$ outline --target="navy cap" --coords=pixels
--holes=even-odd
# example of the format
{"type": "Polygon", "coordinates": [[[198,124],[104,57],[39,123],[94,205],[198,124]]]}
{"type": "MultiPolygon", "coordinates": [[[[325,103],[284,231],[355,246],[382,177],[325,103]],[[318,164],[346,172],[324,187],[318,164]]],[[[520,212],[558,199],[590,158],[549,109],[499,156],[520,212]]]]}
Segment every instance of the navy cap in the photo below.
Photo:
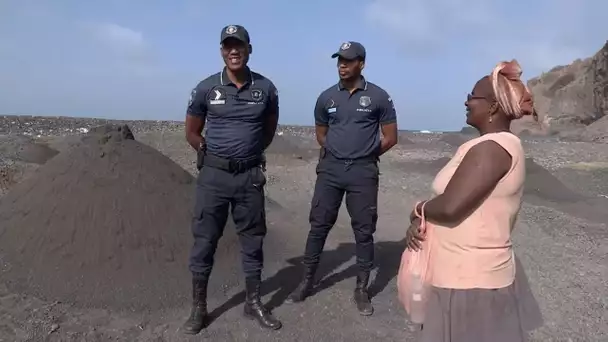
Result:
{"type": "Polygon", "coordinates": [[[360,58],[360,59],[365,60],[366,56],[366,51],[362,44],[353,41],[349,41],[342,44],[340,47],[339,51],[333,54],[331,58],[341,57],[345,59],[352,60],[360,58]]]}
{"type": "Polygon", "coordinates": [[[233,38],[241,41],[247,44],[251,43],[249,35],[247,31],[243,26],[237,25],[228,25],[222,29],[221,35],[221,39],[220,43],[222,43],[229,38],[233,38]]]}

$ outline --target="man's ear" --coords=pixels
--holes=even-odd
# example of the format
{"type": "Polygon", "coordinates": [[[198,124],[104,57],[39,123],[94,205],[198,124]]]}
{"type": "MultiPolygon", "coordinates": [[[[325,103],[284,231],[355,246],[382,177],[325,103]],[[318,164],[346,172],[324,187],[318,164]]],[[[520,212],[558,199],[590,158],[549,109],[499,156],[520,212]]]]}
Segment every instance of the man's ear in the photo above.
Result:
{"type": "Polygon", "coordinates": [[[363,70],[365,67],[365,61],[360,61],[360,70],[363,70]]]}
{"type": "Polygon", "coordinates": [[[249,54],[252,54],[253,49],[251,44],[248,45],[249,54]]]}

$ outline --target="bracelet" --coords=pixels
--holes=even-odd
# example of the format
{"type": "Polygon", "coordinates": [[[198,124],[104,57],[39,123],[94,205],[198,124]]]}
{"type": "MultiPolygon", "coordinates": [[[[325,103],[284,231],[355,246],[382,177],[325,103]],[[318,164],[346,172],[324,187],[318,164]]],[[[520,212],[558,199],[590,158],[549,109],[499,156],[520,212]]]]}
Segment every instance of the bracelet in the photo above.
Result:
{"type": "Polygon", "coordinates": [[[415,205],[414,210],[415,216],[422,219],[424,207],[428,201],[418,201],[415,205]]]}

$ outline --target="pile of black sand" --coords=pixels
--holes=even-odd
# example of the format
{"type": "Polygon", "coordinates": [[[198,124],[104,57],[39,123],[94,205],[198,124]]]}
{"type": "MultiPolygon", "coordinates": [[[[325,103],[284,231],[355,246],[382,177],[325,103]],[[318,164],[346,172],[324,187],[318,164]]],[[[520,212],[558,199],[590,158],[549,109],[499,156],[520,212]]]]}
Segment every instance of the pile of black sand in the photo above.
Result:
{"type": "Polygon", "coordinates": [[[452,147],[459,147],[463,144],[468,141],[468,139],[462,135],[457,133],[446,133],[441,135],[439,140],[451,146],[452,147]]]}
{"type": "Polygon", "coordinates": [[[58,154],[59,152],[51,148],[46,144],[42,142],[38,142],[28,136],[20,135],[7,135],[5,136],[0,136],[0,156],[6,158],[27,163],[39,164],[43,164],[58,154]]]}
{"type": "Polygon", "coordinates": [[[585,200],[586,197],[570,189],[548,170],[535,162],[533,158],[526,158],[526,181],[524,191],[525,195],[536,197],[536,198],[555,203],[567,203],[585,200]]]}
{"type": "Polygon", "coordinates": [[[318,158],[319,151],[318,148],[308,148],[301,143],[302,138],[296,136],[276,135],[266,151],[266,154],[271,155],[277,155],[297,159],[308,160],[314,158],[318,158]]]}
{"type": "MultiPolygon", "coordinates": [[[[135,140],[128,126],[103,126],[90,132],[77,144],[51,159],[30,177],[13,187],[9,193],[0,200],[0,256],[7,265],[0,275],[1,280],[14,291],[32,294],[47,300],[56,300],[83,307],[111,308],[121,310],[154,310],[184,305],[190,298],[190,274],[188,270],[188,256],[192,241],[190,227],[194,194],[194,178],[177,164],[156,150],[135,140]]],[[[210,286],[210,297],[240,283],[240,257],[234,228],[228,224],[216,255],[216,265],[210,286]]]]}
{"type": "Polygon", "coordinates": [[[414,160],[404,161],[398,162],[399,167],[406,172],[413,172],[430,176],[435,177],[438,172],[451,160],[447,157],[442,157],[437,159],[431,160],[414,160]]]}
{"type": "Polygon", "coordinates": [[[608,214],[605,209],[608,205],[608,201],[603,198],[592,198],[570,188],[548,170],[539,165],[531,158],[526,158],[526,181],[524,191],[525,199],[534,204],[552,207],[558,210],[571,215],[600,223],[608,222],[608,214]]]}
{"type": "Polygon", "coordinates": [[[415,143],[409,138],[409,134],[406,132],[399,132],[398,135],[398,144],[401,145],[412,145],[415,143]]]}

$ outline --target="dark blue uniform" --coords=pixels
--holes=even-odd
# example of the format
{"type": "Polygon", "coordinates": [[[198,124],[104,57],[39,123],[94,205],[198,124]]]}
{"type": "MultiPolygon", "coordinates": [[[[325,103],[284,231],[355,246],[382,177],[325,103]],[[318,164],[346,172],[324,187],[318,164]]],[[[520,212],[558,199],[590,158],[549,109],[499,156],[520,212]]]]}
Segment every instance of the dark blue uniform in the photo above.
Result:
{"type": "MultiPolygon", "coordinates": [[[[261,273],[263,266],[263,241],[267,231],[265,215],[265,203],[264,186],[266,182],[264,151],[274,132],[267,131],[279,114],[277,89],[269,79],[247,69],[249,77],[240,88],[231,82],[225,69],[201,81],[192,91],[186,114],[206,121],[205,144],[199,147],[198,156],[199,173],[196,188],[196,199],[192,228],[194,239],[189,266],[193,276],[193,307],[189,318],[183,326],[184,333],[195,334],[200,331],[208,314],[206,301],[208,280],[214,263],[214,254],[225,227],[230,209],[241,245],[242,267],[246,277],[246,298],[244,312],[247,317],[255,319],[264,327],[277,330],[283,325],[263,306],[260,296],[261,273]]],[[[230,25],[223,29],[221,35],[222,51],[224,58],[247,58],[251,50],[249,35],[242,26],[230,25]]]]}
{"type": "Polygon", "coordinates": [[[226,223],[230,206],[242,246],[243,268],[246,277],[260,277],[263,266],[263,242],[266,232],[264,193],[265,176],[263,171],[264,133],[265,116],[269,113],[278,113],[278,98],[277,89],[271,81],[258,73],[250,72],[250,80],[239,90],[222,71],[211,76],[200,82],[193,91],[188,108],[188,114],[206,119],[206,152],[197,182],[197,196],[192,230],[195,240],[190,259],[190,270],[197,277],[209,278],[213,263],[213,255],[226,223]]]}
{"type": "MultiPolygon", "coordinates": [[[[354,233],[356,244],[356,257],[359,270],[355,292],[355,301],[360,312],[365,315],[370,315],[373,310],[367,294],[367,286],[374,259],[374,234],[376,230],[377,218],[377,200],[379,177],[378,161],[381,151],[381,142],[380,131],[381,125],[396,123],[396,115],[392,100],[385,90],[361,77],[352,93],[340,83],[332,86],[320,94],[316,103],[314,113],[316,126],[328,126],[325,144],[321,149],[320,158],[316,169],[317,177],[309,218],[311,226],[306,244],[303,264],[305,269],[304,280],[290,296],[288,302],[296,302],[304,300],[312,288],[314,276],[328,235],[336,222],[341,204],[344,197],[354,233]]],[[[365,60],[365,50],[361,44],[354,42],[343,43],[339,52],[333,55],[350,61],[357,60],[365,60]]]]}
{"type": "Polygon", "coordinates": [[[361,77],[356,91],[351,94],[339,84],[332,86],[319,96],[315,109],[315,125],[328,126],[326,142],[317,167],[317,179],[309,218],[311,227],[306,246],[304,264],[310,267],[318,264],[326,239],[337,218],[344,195],[355,236],[357,263],[362,271],[370,271],[373,266],[374,254],[373,235],[376,229],[377,215],[377,199],[379,175],[378,162],[380,151],[380,124],[396,123],[396,115],[390,96],[381,88],[361,77]]]}

